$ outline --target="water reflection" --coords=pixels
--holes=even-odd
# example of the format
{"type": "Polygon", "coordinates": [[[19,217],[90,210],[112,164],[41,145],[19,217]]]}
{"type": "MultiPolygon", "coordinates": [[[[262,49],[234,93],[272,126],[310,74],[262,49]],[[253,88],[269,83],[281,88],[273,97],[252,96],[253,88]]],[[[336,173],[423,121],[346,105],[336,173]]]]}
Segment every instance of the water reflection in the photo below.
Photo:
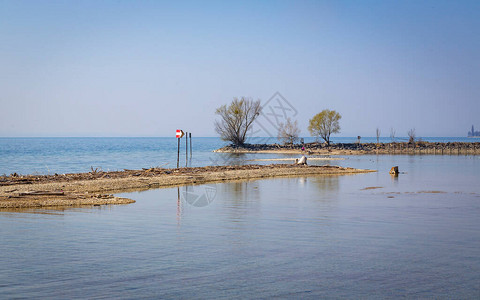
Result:
{"type": "Polygon", "coordinates": [[[2,259],[0,263],[0,294],[5,298],[114,298],[147,298],[154,294],[159,298],[278,298],[368,298],[373,296],[377,298],[478,298],[480,261],[479,210],[478,159],[448,158],[417,157],[415,166],[410,166],[407,156],[379,156],[378,166],[366,156],[346,161],[347,165],[381,170],[377,173],[343,176],[287,178],[218,184],[214,201],[203,207],[192,206],[186,199],[198,186],[151,190],[122,196],[138,200],[135,204],[95,210],[98,214],[70,212],[61,218],[55,215],[25,215],[10,219],[0,212],[0,230],[2,237],[2,259]],[[388,169],[399,164],[402,178],[388,176],[388,169]],[[366,187],[383,187],[383,190],[360,191],[366,187]],[[391,181],[401,183],[393,189],[391,181]]]}
{"type": "Polygon", "coordinates": [[[179,225],[179,223],[183,214],[183,207],[180,195],[180,187],[177,187],[177,221],[177,225],[179,225]]]}
{"type": "MultiPolygon", "coordinates": [[[[256,207],[258,208],[262,193],[261,185],[261,181],[239,181],[237,182],[232,182],[226,183],[222,185],[221,194],[224,199],[222,199],[228,209],[235,208],[241,209],[239,211],[247,210],[247,209],[255,211],[256,207]]],[[[266,194],[269,194],[268,190],[266,194]]]]}
{"type": "Polygon", "coordinates": [[[313,177],[312,176],[311,181],[313,184],[318,190],[320,192],[323,194],[335,192],[339,190],[339,177],[337,176],[321,176],[319,177],[313,177]]]}
{"type": "Polygon", "coordinates": [[[180,220],[184,213],[184,208],[186,204],[195,207],[200,208],[205,207],[209,205],[215,200],[217,192],[217,184],[204,184],[202,185],[188,185],[177,187],[177,219],[180,220]]]}
{"type": "Polygon", "coordinates": [[[263,180],[242,181],[228,182],[220,184],[206,185],[194,185],[177,187],[177,220],[179,224],[186,212],[190,215],[197,215],[201,211],[211,213],[217,211],[219,216],[223,216],[231,222],[240,222],[258,220],[267,212],[275,211],[276,199],[287,199],[294,206],[304,201],[310,194],[317,199],[332,200],[332,194],[336,194],[340,188],[340,180],[338,176],[323,176],[319,177],[306,177],[263,180]],[[266,206],[267,201],[271,204],[266,206]],[[281,183],[280,187],[277,183],[281,183]]]}
{"type": "Polygon", "coordinates": [[[246,164],[247,160],[247,154],[245,153],[215,153],[219,155],[215,155],[211,160],[211,165],[242,165],[246,164]]]}
{"type": "Polygon", "coordinates": [[[216,184],[205,184],[203,185],[187,185],[182,187],[178,189],[179,198],[188,204],[195,207],[204,207],[210,205],[214,200],[216,196],[217,188],[216,184]]]}
{"type": "Polygon", "coordinates": [[[0,209],[0,215],[5,216],[19,217],[18,213],[19,214],[45,215],[54,215],[63,216],[67,213],[93,213],[106,210],[110,210],[116,205],[75,205],[71,206],[62,206],[40,207],[14,208],[4,208],[0,209]]]}
{"type": "Polygon", "coordinates": [[[397,173],[395,174],[390,174],[391,180],[394,185],[394,186],[398,186],[398,184],[399,174],[397,173]]]}
{"type": "Polygon", "coordinates": [[[224,192],[229,193],[232,197],[241,202],[247,201],[249,199],[254,198],[259,196],[260,191],[259,186],[260,186],[259,181],[238,181],[236,182],[232,182],[224,184],[224,192]]]}
{"type": "Polygon", "coordinates": [[[222,209],[221,215],[224,215],[227,221],[232,222],[236,227],[248,223],[255,224],[262,214],[262,198],[271,197],[272,192],[268,187],[265,189],[261,187],[265,186],[263,181],[253,180],[255,181],[243,181],[231,182],[222,184],[218,194],[221,195],[222,209]]]}

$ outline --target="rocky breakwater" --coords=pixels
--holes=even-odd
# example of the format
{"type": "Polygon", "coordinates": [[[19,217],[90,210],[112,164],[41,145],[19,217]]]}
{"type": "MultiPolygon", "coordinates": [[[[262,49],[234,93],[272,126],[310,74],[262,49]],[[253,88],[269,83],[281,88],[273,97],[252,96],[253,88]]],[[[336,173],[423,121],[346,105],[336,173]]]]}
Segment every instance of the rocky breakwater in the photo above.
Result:
{"type": "Polygon", "coordinates": [[[318,142],[302,144],[289,144],[285,145],[275,144],[246,144],[242,146],[229,145],[216,150],[214,152],[237,153],[304,153],[312,155],[346,155],[369,154],[418,154],[449,155],[457,155],[461,154],[468,155],[476,155],[480,154],[480,142],[474,142],[469,143],[463,142],[458,142],[438,143],[418,141],[414,143],[403,142],[381,143],[340,143],[327,145],[326,143],[318,143],[318,142]]]}

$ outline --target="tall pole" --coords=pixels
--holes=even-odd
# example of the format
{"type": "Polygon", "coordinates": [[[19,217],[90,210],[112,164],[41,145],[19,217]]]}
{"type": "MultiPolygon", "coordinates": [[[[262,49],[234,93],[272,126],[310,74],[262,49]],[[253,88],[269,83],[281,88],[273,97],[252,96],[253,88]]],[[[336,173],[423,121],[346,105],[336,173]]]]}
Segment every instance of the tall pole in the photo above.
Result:
{"type": "Polygon", "coordinates": [[[180,146],[180,138],[177,138],[178,142],[177,151],[177,170],[179,167],[179,158],[180,148],[179,150],[180,146]]]}
{"type": "Polygon", "coordinates": [[[190,159],[192,156],[192,140],[191,133],[189,133],[190,145],[190,159]]]}
{"type": "Polygon", "coordinates": [[[186,145],[185,143],[186,151],[186,168],[188,164],[188,132],[185,133],[186,141],[186,145]]]}

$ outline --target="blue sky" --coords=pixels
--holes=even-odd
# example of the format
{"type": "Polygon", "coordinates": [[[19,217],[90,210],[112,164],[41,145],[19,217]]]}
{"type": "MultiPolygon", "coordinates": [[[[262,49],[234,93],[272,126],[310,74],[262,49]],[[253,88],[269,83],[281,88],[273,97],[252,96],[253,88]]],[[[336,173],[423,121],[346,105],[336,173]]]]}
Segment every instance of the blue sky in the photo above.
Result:
{"type": "Polygon", "coordinates": [[[266,101],[277,91],[299,112],[296,116],[304,136],[308,136],[308,120],[323,109],[335,109],[342,115],[340,136],[374,136],[378,126],[386,137],[393,126],[399,136],[406,136],[408,129],[415,128],[418,136],[465,136],[472,125],[480,127],[480,1],[181,1],[0,1],[0,136],[173,136],[177,127],[192,132],[197,136],[216,136],[213,125],[215,109],[237,97],[246,96],[266,101]]]}

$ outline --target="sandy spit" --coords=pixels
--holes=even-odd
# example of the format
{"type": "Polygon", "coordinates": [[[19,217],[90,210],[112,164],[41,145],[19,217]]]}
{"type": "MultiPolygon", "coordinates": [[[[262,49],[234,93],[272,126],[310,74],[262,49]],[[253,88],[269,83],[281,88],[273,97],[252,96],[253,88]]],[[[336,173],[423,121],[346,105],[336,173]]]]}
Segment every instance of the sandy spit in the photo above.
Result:
{"type": "Polygon", "coordinates": [[[365,173],[375,171],[340,167],[336,166],[302,166],[283,164],[265,165],[224,166],[174,169],[153,168],[146,170],[130,170],[111,172],[100,172],[54,175],[48,175],[6,176],[0,177],[0,208],[17,208],[63,206],[97,205],[116,204],[126,204],[135,202],[134,200],[116,197],[111,194],[115,193],[139,191],[155,188],[162,188],[186,185],[211,183],[238,180],[246,180],[279,177],[314,176],[323,176],[365,173]]]}

